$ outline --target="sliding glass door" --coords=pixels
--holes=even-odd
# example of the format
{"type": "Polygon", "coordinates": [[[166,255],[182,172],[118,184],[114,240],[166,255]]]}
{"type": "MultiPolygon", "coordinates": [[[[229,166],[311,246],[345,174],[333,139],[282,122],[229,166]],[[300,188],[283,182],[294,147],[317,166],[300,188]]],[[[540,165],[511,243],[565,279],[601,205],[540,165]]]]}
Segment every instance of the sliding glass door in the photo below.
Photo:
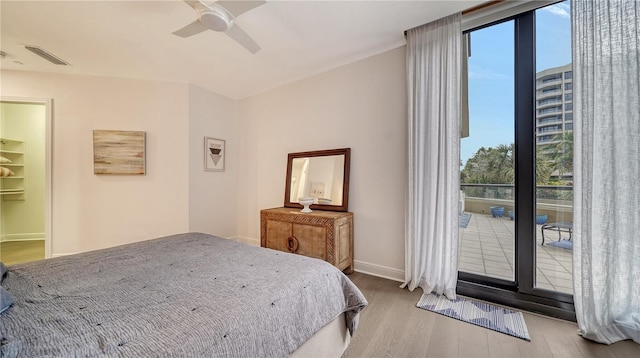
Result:
{"type": "Polygon", "coordinates": [[[464,211],[460,216],[459,290],[464,294],[531,309],[569,319],[573,318],[571,269],[572,201],[572,179],[571,42],[568,1],[517,15],[503,21],[468,32],[468,78],[469,136],[461,139],[461,186],[464,211]]]}
{"type": "Polygon", "coordinates": [[[535,10],[536,45],[535,116],[536,180],[536,221],[537,227],[535,287],[569,294],[573,294],[572,267],[573,193],[572,187],[573,177],[573,106],[570,11],[569,13],[569,1],[535,10]]]}
{"type": "Polygon", "coordinates": [[[469,136],[461,139],[461,186],[464,193],[464,209],[460,239],[459,270],[479,275],[511,281],[515,280],[515,239],[514,222],[510,219],[514,212],[514,76],[514,21],[509,21],[471,32],[468,36],[469,53],[468,64],[469,136]]]}

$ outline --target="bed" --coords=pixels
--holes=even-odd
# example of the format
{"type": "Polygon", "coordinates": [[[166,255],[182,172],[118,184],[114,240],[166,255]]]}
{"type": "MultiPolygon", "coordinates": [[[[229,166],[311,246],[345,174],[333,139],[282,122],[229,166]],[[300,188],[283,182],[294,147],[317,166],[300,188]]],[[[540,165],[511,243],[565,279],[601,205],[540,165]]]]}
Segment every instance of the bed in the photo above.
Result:
{"type": "Polygon", "coordinates": [[[328,355],[340,356],[357,328],[359,312],[367,305],[367,301],[355,285],[343,273],[324,261],[253,246],[200,233],[187,233],[47,260],[10,266],[1,284],[13,297],[13,305],[0,315],[0,357],[72,356],[77,357],[113,356],[122,357],[271,357],[302,356],[301,352],[324,352],[328,355]]]}

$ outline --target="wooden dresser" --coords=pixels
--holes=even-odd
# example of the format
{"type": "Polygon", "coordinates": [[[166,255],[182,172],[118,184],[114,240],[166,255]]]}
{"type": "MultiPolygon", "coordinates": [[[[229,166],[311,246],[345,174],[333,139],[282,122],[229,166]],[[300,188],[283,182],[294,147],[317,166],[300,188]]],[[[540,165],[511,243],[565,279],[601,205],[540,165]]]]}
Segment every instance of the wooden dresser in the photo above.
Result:
{"type": "Polygon", "coordinates": [[[324,260],[332,264],[349,275],[353,271],[353,213],[347,212],[314,211],[310,213],[301,213],[299,208],[274,208],[261,210],[260,214],[261,224],[261,246],[286,252],[290,252],[324,260]]]}

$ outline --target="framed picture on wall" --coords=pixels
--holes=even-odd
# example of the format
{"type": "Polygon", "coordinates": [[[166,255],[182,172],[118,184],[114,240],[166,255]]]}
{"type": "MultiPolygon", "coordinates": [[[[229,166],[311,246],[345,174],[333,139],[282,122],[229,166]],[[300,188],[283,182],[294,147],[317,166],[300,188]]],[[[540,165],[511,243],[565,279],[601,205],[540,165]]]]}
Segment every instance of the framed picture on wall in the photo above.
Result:
{"type": "Polygon", "coordinates": [[[93,130],[94,175],[145,175],[146,166],[145,162],[146,133],[142,131],[97,130],[93,130]]]}
{"type": "Polygon", "coordinates": [[[224,171],[225,167],[225,157],[226,153],[225,140],[207,137],[204,137],[204,169],[207,171],[224,171]]]}

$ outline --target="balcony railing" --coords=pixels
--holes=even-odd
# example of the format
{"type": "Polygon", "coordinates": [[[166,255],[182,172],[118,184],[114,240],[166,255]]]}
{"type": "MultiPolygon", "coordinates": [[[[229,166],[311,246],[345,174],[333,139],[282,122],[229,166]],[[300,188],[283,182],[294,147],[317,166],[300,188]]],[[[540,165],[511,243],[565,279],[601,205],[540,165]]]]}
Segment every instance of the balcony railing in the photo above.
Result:
{"type": "MultiPolygon", "coordinates": [[[[462,183],[461,188],[464,192],[466,197],[493,199],[509,200],[514,201],[514,184],[470,184],[462,183]]],[[[536,185],[536,194],[538,199],[573,201],[573,186],[545,185],[536,185]]]]}
{"type": "MultiPolygon", "coordinates": [[[[465,211],[479,213],[488,214],[491,206],[501,206],[505,208],[505,212],[516,209],[514,201],[515,189],[513,184],[461,184],[461,189],[464,194],[465,211]]],[[[545,185],[538,185],[536,188],[536,213],[549,215],[549,222],[566,221],[572,221],[573,209],[573,186],[545,185]]]]}

